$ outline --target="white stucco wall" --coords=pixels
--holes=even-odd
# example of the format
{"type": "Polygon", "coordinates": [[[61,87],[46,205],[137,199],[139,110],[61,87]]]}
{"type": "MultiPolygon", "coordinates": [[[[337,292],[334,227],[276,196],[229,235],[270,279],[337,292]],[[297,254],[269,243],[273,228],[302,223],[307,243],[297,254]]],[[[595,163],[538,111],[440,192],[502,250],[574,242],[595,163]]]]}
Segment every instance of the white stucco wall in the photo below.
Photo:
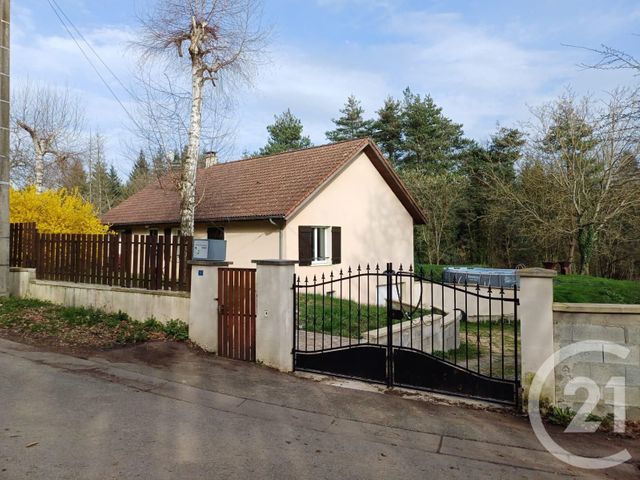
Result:
{"type": "Polygon", "coordinates": [[[364,267],[369,263],[373,268],[377,262],[383,269],[389,260],[397,267],[401,263],[406,267],[413,262],[413,219],[365,154],[363,153],[347,165],[345,169],[322,189],[309,199],[304,207],[288,221],[284,233],[284,250],[286,259],[298,259],[298,226],[337,226],[342,228],[342,263],[338,265],[298,267],[296,272],[303,276],[312,276],[360,265],[364,267]]]}
{"type": "MultiPolygon", "coordinates": [[[[255,266],[251,261],[255,259],[277,259],[279,255],[279,228],[265,221],[263,222],[236,222],[223,225],[224,229],[225,239],[227,242],[227,261],[232,262],[232,267],[243,268],[254,268],[255,266]]],[[[195,233],[195,238],[207,238],[207,228],[204,226],[197,226],[195,233]]]]}
{"type": "MultiPolygon", "coordinates": [[[[277,259],[279,255],[279,228],[266,221],[250,222],[234,222],[216,225],[224,228],[225,239],[227,243],[227,261],[232,262],[232,267],[245,268],[253,268],[252,259],[277,259]]],[[[208,225],[198,224],[194,232],[194,239],[206,239],[208,225]]],[[[131,232],[136,235],[145,235],[149,234],[149,229],[142,227],[134,227],[131,232]]],[[[163,236],[163,228],[159,228],[159,234],[163,236]]]]}

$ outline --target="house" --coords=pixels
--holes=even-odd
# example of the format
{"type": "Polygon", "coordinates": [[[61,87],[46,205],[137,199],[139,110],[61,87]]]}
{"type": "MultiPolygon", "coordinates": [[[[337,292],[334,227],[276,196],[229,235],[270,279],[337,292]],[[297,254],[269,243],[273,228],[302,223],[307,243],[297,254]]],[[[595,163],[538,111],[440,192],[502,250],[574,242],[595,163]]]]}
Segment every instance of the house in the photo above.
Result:
{"type": "MultiPolygon", "coordinates": [[[[267,156],[217,164],[198,170],[195,238],[223,239],[227,241],[227,260],[233,262],[233,267],[251,267],[253,259],[299,259],[298,273],[312,275],[331,269],[335,271],[345,267],[388,262],[410,264],[413,260],[413,225],[425,223],[424,214],[376,145],[370,139],[359,139],[267,156]]],[[[134,234],[169,235],[178,233],[180,196],[173,176],[169,175],[148,186],[104,215],[102,220],[117,231],[134,234]]]]}

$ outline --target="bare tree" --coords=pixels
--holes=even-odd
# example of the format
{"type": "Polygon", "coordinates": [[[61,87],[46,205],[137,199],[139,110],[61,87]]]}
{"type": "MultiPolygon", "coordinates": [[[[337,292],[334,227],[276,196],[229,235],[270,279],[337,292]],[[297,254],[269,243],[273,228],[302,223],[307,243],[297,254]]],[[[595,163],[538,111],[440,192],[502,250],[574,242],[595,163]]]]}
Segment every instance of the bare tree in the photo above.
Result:
{"type": "Polygon", "coordinates": [[[84,120],[84,111],[78,98],[71,94],[70,90],[46,86],[40,86],[27,83],[17,90],[12,100],[12,120],[16,127],[16,137],[13,143],[16,161],[19,159],[24,163],[27,157],[26,152],[30,150],[31,158],[29,162],[33,170],[32,182],[40,193],[44,187],[46,162],[51,159],[60,165],[74,155],[80,144],[81,131],[84,120]],[[26,149],[24,140],[19,133],[26,134],[30,140],[30,148],[26,149]]]}
{"type": "Polygon", "coordinates": [[[583,48],[596,54],[599,56],[599,60],[594,63],[583,63],[582,67],[604,70],[609,70],[630,69],[640,71],[640,61],[634,56],[619,49],[606,45],[602,45],[597,48],[593,48],[577,47],[579,48],[583,48]]]}
{"type": "Polygon", "coordinates": [[[515,185],[507,185],[494,178],[498,190],[516,205],[521,215],[531,221],[532,227],[540,228],[545,238],[555,242],[562,238],[569,238],[569,256],[577,249],[580,273],[589,274],[589,264],[602,232],[623,215],[640,205],[640,168],[637,161],[640,150],[639,126],[636,113],[639,99],[636,92],[619,88],[610,94],[608,99],[599,104],[588,98],[578,100],[569,92],[556,101],[534,110],[536,119],[529,133],[528,151],[520,169],[519,181],[515,185]]]}
{"type": "Polygon", "coordinates": [[[456,224],[456,214],[462,202],[467,184],[467,179],[455,173],[428,174],[417,169],[407,169],[401,172],[402,178],[417,200],[424,211],[429,212],[426,225],[417,227],[418,250],[422,250],[429,262],[433,264],[441,264],[445,257],[447,245],[451,245],[456,224]]]}
{"type": "Polygon", "coordinates": [[[142,21],[142,36],[137,45],[142,51],[143,61],[160,61],[168,69],[180,73],[189,70],[190,84],[190,110],[189,114],[186,153],[182,161],[179,188],[181,195],[181,232],[185,235],[193,235],[196,200],[196,173],[201,141],[203,108],[205,86],[209,81],[214,88],[224,78],[249,79],[257,55],[264,45],[265,35],[260,23],[261,6],[259,0],[160,0],[156,6],[142,21]]]}

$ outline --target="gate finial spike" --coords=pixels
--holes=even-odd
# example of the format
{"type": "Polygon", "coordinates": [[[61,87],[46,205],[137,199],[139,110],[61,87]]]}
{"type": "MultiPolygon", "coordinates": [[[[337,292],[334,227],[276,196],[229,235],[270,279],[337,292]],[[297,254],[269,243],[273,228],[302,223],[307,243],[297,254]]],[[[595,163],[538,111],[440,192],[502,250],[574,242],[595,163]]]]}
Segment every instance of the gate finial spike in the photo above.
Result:
{"type": "Polygon", "coordinates": [[[357,270],[358,273],[362,272],[361,271],[361,267],[362,266],[358,265],[357,270]]]}
{"type": "Polygon", "coordinates": [[[347,273],[349,275],[351,275],[352,271],[351,267],[349,265],[347,273]]]}
{"type": "Polygon", "coordinates": [[[321,275],[321,281],[324,282],[325,280],[325,275],[323,272],[321,275]]]}

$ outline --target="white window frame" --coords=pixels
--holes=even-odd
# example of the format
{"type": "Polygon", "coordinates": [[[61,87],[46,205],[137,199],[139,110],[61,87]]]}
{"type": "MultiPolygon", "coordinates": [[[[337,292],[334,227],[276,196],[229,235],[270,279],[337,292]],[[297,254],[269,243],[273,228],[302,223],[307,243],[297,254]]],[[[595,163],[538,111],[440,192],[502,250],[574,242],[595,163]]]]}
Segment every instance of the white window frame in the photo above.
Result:
{"type": "Polygon", "coordinates": [[[332,265],[332,257],[331,246],[332,242],[331,233],[331,227],[325,226],[312,226],[313,250],[313,254],[312,265],[332,265]],[[324,230],[324,238],[325,254],[324,258],[318,258],[318,248],[319,250],[317,230],[324,230]]]}

